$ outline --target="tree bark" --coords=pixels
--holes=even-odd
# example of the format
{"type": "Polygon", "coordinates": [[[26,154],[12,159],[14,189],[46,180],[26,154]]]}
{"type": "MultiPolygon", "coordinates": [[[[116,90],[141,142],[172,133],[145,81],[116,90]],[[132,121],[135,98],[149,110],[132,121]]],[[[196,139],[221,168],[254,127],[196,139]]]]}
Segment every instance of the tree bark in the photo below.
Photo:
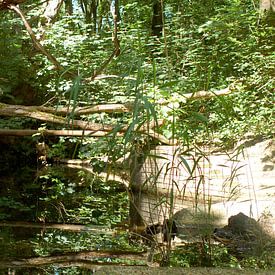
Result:
{"type": "Polygon", "coordinates": [[[81,120],[70,120],[66,118],[49,113],[44,112],[37,109],[37,106],[27,106],[13,105],[9,105],[1,103],[0,106],[0,115],[3,116],[12,116],[27,117],[39,120],[56,124],[61,124],[66,125],[72,128],[77,128],[77,127],[82,129],[96,131],[106,131],[108,132],[113,130],[115,126],[113,125],[105,125],[97,123],[86,122],[81,120]]]}
{"type": "Polygon", "coordinates": [[[65,0],[65,8],[66,12],[68,15],[72,15],[73,13],[73,5],[72,0],[65,0]]]}
{"type": "MultiPolygon", "coordinates": [[[[105,112],[106,113],[126,113],[132,111],[133,107],[133,103],[127,103],[123,104],[108,104],[96,105],[88,107],[80,107],[75,109],[73,114],[77,116],[81,115],[85,115],[89,114],[105,112]]],[[[39,106],[34,106],[37,110],[50,113],[53,113],[61,115],[66,115],[74,111],[72,108],[64,107],[56,107],[58,108],[39,106]]]]}
{"type": "Polygon", "coordinates": [[[161,37],[162,35],[163,24],[162,7],[161,2],[160,0],[156,0],[154,4],[153,5],[152,27],[151,25],[152,32],[153,37],[154,36],[161,37]]]}

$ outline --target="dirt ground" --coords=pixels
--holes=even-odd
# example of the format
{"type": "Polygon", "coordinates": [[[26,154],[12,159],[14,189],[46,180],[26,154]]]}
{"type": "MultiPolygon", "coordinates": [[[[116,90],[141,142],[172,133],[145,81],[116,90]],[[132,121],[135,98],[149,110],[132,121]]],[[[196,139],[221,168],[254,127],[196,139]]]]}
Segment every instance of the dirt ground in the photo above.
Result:
{"type": "Polygon", "coordinates": [[[233,275],[238,274],[251,275],[256,274],[271,275],[275,275],[275,271],[269,270],[238,269],[205,268],[167,268],[135,267],[120,267],[105,266],[101,267],[97,267],[93,274],[102,275],[121,275],[125,274],[130,275],[134,274],[135,275],[147,275],[145,274],[154,275],[164,275],[168,274],[173,275],[233,275]]]}

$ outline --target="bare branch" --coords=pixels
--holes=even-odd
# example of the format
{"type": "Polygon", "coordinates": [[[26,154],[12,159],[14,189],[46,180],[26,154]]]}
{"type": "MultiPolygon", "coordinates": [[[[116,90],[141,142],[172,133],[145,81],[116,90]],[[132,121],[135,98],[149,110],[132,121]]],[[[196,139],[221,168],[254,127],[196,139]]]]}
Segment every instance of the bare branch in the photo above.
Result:
{"type": "MultiPolygon", "coordinates": [[[[51,123],[60,124],[65,125],[72,128],[79,128],[85,130],[90,130],[94,132],[93,133],[101,136],[105,134],[100,132],[107,132],[106,134],[114,130],[118,125],[111,125],[96,123],[92,123],[88,121],[76,120],[70,120],[66,118],[49,113],[44,112],[37,110],[37,106],[29,106],[11,105],[0,103],[0,115],[5,116],[14,116],[27,117],[51,123]]],[[[138,132],[146,134],[153,138],[158,140],[165,144],[171,144],[171,141],[165,138],[165,137],[151,129],[157,125],[157,123],[153,121],[147,125],[143,125],[137,129],[138,132]]],[[[129,127],[125,125],[121,125],[120,129],[117,131],[120,133],[126,132],[129,127]]],[[[163,120],[159,122],[163,122],[163,120]]]]}
{"type": "Polygon", "coordinates": [[[73,128],[75,128],[80,127],[78,128],[96,131],[111,131],[115,128],[114,127],[113,125],[105,125],[97,123],[93,123],[80,120],[73,120],[69,121],[69,119],[49,113],[43,112],[36,109],[38,108],[32,106],[10,105],[1,103],[0,106],[0,115],[5,116],[12,116],[27,117],[51,123],[67,125],[73,128]]]}
{"type": "Polygon", "coordinates": [[[59,70],[63,70],[63,68],[53,55],[46,50],[36,38],[36,37],[24,14],[23,13],[20,9],[20,8],[12,4],[8,6],[9,9],[15,11],[21,18],[33,42],[35,47],[48,58],[49,61],[54,64],[55,68],[59,70]]]}
{"type": "MultiPolygon", "coordinates": [[[[132,108],[133,104],[131,103],[127,103],[123,104],[106,104],[96,105],[88,107],[80,107],[75,109],[74,111],[74,115],[85,115],[95,113],[99,113],[103,112],[108,113],[126,113],[132,111],[132,108]]],[[[61,115],[66,115],[73,111],[73,109],[69,109],[69,111],[67,107],[57,107],[57,108],[41,106],[33,106],[31,107],[36,109],[36,110],[45,112],[58,114],[61,115]]]]}
{"type": "Polygon", "coordinates": [[[232,93],[232,91],[231,87],[227,87],[227,88],[220,90],[214,91],[216,92],[204,91],[200,91],[192,93],[185,94],[184,97],[188,99],[208,98],[209,98],[217,96],[226,95],[232,93]]]}
{"type": "MultiPolygon", "coordinates": [[[[0,136],[31,136],[39,133],[44,136],[63,136],[70,137],[68,136],[81,137],[103,137],[109,134],[109,133],[105,131],[101,131],[81,130],[47,130],[45,129],[41,130],[37,130],[25,129],[24,130],[18,129],[0,129],[0,136]]],[[[123,133],[117,133],[118,136],[123,136],[123,133]]]]}
{"type": "Polygon", "coordinates": [[[89,225],[90,226],[71,224],[64,224],[44,223],[33,222],[13,221],[5,222],[1,221],[0,224],[1,227],[6,227],[27,228],[33,228],[50,229],[54,229],[70,231],[74,231],[79,232],[83,231],[88,232],[101,233],[99,234],[106,233],[112,234],[114,233],[105,226],[101,226],[89,225]]]}
{"type": "MultiPolygon", "coordinates": [[[[110,258],[112,257],[117,259],[121,259],[130,260],[146,260],[144,253],[140,252],[120,251],[91,251],[87,252],[71,253],[67,255],[40,257],[24,259],[1,261],[0,264],[1,267],[37,267],[45,265],[54,264],[60,264],[64,263],[67,265],[73,263],[89,263],[95,265],[98,258],[106,257],[110,258]]],[[[109,262],[108,265],[116,265],[122,263],[109,262]]],[[[99,265],[103,265],[102,261],[99,265]]],[[[127,265],[131,265],[130,263],[127,265]]]]}

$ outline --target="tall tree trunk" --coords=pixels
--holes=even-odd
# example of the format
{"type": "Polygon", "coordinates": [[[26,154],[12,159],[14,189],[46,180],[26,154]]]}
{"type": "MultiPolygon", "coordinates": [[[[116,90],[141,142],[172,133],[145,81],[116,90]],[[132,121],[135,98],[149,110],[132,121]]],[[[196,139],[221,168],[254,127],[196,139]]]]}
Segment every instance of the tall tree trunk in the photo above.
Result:
{"type": "Polygon", "coordinates": [[[157,0],[153,5],[153,9],[152,24],[151,28],[152,30],[152,35],[154,36],[161,37],[162,35],[163,25],[162,8],[161,0],[157,0]]]}
{"type": "Polygon", "coordinates": [[[117,18],[117,22],[120,22],[121,18],[119,8],[119,0],[115,0],[115,13],[117,18]]]}
{"type": "Polygon", "coordinates": [[[93,23],[94,27],[93,25],[94,33],[98,32],[97,31],[97,9],[98,3],[97,3],[98,1],[97,0],[93,0],[91,4],[91,7],[93,19],[93,23]]]}
{"type": "Polygon", "coordinates": [[[73,5],[72,0],[65,0],[65,8],[66,12],[68,15],[72,15],[73,13],[73,5]]]}

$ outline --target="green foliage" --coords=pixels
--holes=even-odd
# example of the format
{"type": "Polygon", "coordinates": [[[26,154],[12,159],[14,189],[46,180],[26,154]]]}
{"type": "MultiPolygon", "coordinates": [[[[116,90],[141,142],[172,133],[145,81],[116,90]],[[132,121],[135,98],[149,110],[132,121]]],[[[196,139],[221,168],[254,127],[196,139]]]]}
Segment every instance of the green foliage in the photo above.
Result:
{"type": "MultiPolygon", "coordinates": [[[[166,2],[164,7],[165,25],[165,36],[157,39],[150,36],[152,9],[150,3],[121,3],[122,18],[119,27],[119,37],[121,49],[121,55],[113,59],[104,70],[104,74],[120,76],[122,78],[109,78],[92,81],[82,81],[94,73],[109,57],[113,50],[112,35],[112,26],[105,1],[98,8],[98,12],[106,17],[102,22],[101,28],[95,33],[93,23],[88,22],[79,10],[70,15],[66,15],[62,12],[54,24],[46,30],[42,44],[56,57],[66,71],[62,72],[53,71],[53,66],[45,57],[30,49],[30,42],[20,26],[17,37],[13,36],[13,32],[6,26],[17,26],[21,23],[9,14],[5,15],[8,20],[1,20],[4,30],[2,42],[11,50],[1,52],[4,71],[0,73],[0,77],[9,81],[0,83],[2,93],[10,96],[14,86],[25,73],[30,75],[28,82],[42,94],[45,99],[55,96],[59,105],[70,105],[74,108],[97,103],[133,101],[139,94],[156,105],[156,112],[148,112],[148,117],[153,119],[157,116],[167,121],[160,131],[169,138],[176,137],[184,142],[207,142],[213,140],[220,142],[234,141],[248,132],[265,136],[270,135],[274,80],[273,76],[274,60],[274,27],[266,22],[266,15],[260,15],[251,1],[227,1],[223,0],[195,2],[185,1],[181,3],[171,0],[166,2]],[[234,83],[233,95],[206,100],[186,101],[183,95],[202,90],[214,91],[225,87],[234,83]],[[64,72],[78,72],[79,76],[74,79],[67,78],[64,72]],[[137,77],[137,81],[124,78],[126,76],[137,77]],[[29,45],[21,44],[20,38],[29,45]]],[[[129,123],[129,115],[103,115],[82,116],[90,122],[115,123],[129,123]]],[[[33,9],[29,16],[37,15],[39,9],[33,9]]],[[[134,124],[139,124],[143,119],[138,122],[134,117],[134,124]]]]}
{"type": "Polygon", "coordinates": [[[17,211],[25,212],[29,212],[32,211],[32,207],[25,205],[24,204],[17,201],[14,198],[10,197],[0,197],[0,210],[1,208],[0,215],[0,220],[4,220],[7,219],[12,218],[12,214],[17,211]]]}
{"type": "MultiPolygon", "coordinates": [[[[272,75],[275,62],[273,54],[274,48],[272,42],[274,35],[274,28],[267,25],[259,19],[259,15],[250,4],[241,4],[237,1],[227,5],[215,6],[215,12],[212,12],[205,22],[195,24],[192,16],[192,27],[179,27],[179,21],[181,17],[174,17],[169,23],[170,28],[168,32],[169,54],[170,59],[173,63],[173,71],[170,75],[170,80],[178,79],[177,84],[172,86],[172,91],[180,96],[187,92],[195,92],[199,90],[217,90],[235,82],[233,90],[237,92],[227,97],[218,97],[211,100],[196,100],[183,105],[179,108],[175,108],[175,116],[177,136],[185,140],[185,136],[198,142],[215,140],[219,140],[223,142],[235,140],[249,132],[266,136],[271,134],[271,126],[272,102],[274,82],[272,75]]],[[[163,59],[162,68],[167,61],[163,59]]],[[[169,94],[166,97],[169,102],[169,94]]]]}
{"type": "Polygon", "coordinates": [[[222,245],[211,245],[199,243],[195,244],[187,244],[183,247],[179,248],[171,253],[170,261],[170,265],[173,266],[188,267],[201,266],[220,267],[241,268],[264,269],[272,267],[272,256],[268,258],[265,254],[260,257],[252,256],[247,258],[239,259],[233,256],[229,253],[227,248],[222,245]]]}
{"type": "MultiPolygon", "coordinates": [[[[137,131],[147,123],[162,118],[166,123],[155,130],[169,138],[178,138],[183,144],[198,143],[214,143],[228,145],[244,137],[259,135],[267,137],[272,135],[274,106],[274,69],[275,65],[274,46],[275,29],[270,22],[270,14],[260,14],[254,6],[254,1],[234,1],[222,0],[200,1],[181,1],[169,0],[163,2],[164,29],[161,37],[151,37],[152,1],[120,1],[121,20],[118,25],[118,34],[121,54],[108,61],[114,49],[113,38],[113,23],[108,1],[100,1],[97,20],[92,21],[76,2],[74,12],[68,16],[63,8],[52,25],[46,26],[42,24],[40,3],[28,2],[21,4],[34,31],[42,44],[58,61],[65,70],[59,72],[50,61],[35,48],[21,21],[9,11],[0,11],[0,101],[21,104],[21,93],[28,94],[31,86],[43,101],[58,106],[71,107],[73,111],[67,115],[68,123],[76,119],[75,108],[97,104],[134,102],[133,112],[129,114],[104,113],[84,115],[79,118],[90,123],[112,124],[117,127],[105,138],[61,138],[51,146],[48,158],[52,159],[69,158],[90,159],[95,173],[88,179],[82,174],[69,180],[65,175],[50,168],[44,175],[38,175],[35,183],[28,177],[28,183],[24,183],[14,193],[14,199],[5,193],[0,199],[0,207],[5,210],[0,218],[7,219],[18,217],[23,210],[25,219],[35,206],[37,211],[29,218],[33,220],[114,225],[128,216],[128,196],[117,183],[99,180],[96,175],[103,171],[108,172],[113,163],[128,153],[142,153],[145,144],[153,142],[150,137],[137,131]],[[203,90],[214,92],[229,86],[233,89],[231,94],[207,99],[186,99],[184,95],[203,90]],[[123,137],[117,135],[122,125],[130,125],[123,137]],[[101,73],[102,78],[91,79],[95,72],[101,73]],[[22,89],[25,82],[27,89],[22,89]]],[[[183,266],[236,266],[240,265],[224,247],[208,246],[185,246],[181,252],[177,251],[171,256],[171,264],[183,266]]],[[[97,236],[85,241],[72,238],[76,245],[75,252],[79,249],[114,247],[116,241],[97,236]]],[[[0,120],[0,128],[39,128],[39,123],[29,119],[10,118],[0,120]]],[[[18,149],[10,151],[16,164],[34,156],[34,149],[24,141],[18,149]],[[17,156],[21,150],[26,159],[17,156]]],[[[56,244],[56,249],[71,242],[68,237],[52,231],[44,240],[56,244]]],[[[243,265],[264,267],[265,263],[251,257],[243,265]]],[[[37,254],[50,255],[54,250],[37,245],[37,254]]],[[[10,169],[5,161],[0,163],[5,174],[10,169]]],[[[191,175],[192,169],[183,158],[186,168],[191,175]]],[[[127,238],[118,241],[125,249],[127,238]]]]}
{"type": "Polygon", "coordinates": [[[11,14],[5,14],[1,13],[0,28],[1,28],[0,39],[0,75],[1,77],[0,84],[7,89],[16,86],[20,80],[24,79],[24,77],[27,77],[27,68],[29,68],[29,65],[27,61],[27,58],[22,51],[22,37],[20,39],[20,34],[22,35],[21,25],[20,20],[11,14]]]}
{"type": "MultiPolygon", "coordinates": [[[[41,175],[33,187],[41,193],[37,193],[38,201],[37,215],[36,219],[42,219],[46,221],[65,221],[69,223],[76,223],[102,225],[110,226],[120,222],[126,218],[128,214],[128,197],[123,188],[115,182],[110,181],[106,182],[94,177],[86,175],[83,172],[78,174],[72,170],[64,169],[64,171],[53,167],[48,169],[47,173],[41,175]],[[66,176],[66,170],[68,174],[66,176]]],[[[28,190],[30,191],[34,192],[34,190],[28,190]]]]}

